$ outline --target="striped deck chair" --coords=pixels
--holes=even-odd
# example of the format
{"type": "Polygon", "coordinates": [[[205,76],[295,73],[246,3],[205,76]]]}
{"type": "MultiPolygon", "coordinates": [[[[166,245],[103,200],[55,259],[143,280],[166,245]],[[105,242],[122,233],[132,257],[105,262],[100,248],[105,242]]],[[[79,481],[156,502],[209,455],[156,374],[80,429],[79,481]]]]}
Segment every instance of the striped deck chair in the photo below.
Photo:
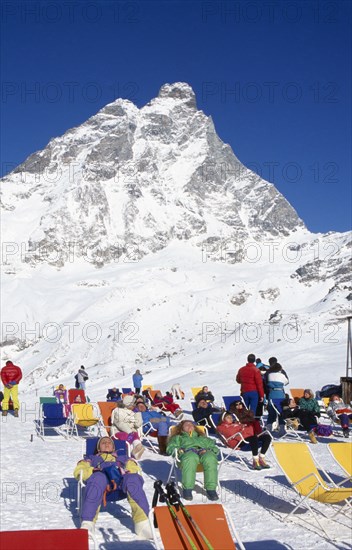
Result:
{"type": "MultiPolygon", "coordinates": [[[[181,510],[175,510],[176,514],[192,541],[196,550],[203,550],[206,548],[213,548],[213,550],[246,550],[237,532],[228,511],[220,504],[193,504],[186,506],[187,510],[209,542],[210,546],[206,545],[199,535],[197,536],[195,529],[191,527],[181,510]]],[[[155,546],[157,550],[169,549],[176,550],[183,550],[190,547],[185,535],[175,522],[167,506],[156,506],[150,511],[149,518],[152,530],[155,546]],[[154,522],[156,520],[158,527],[158,533],[155,527],[154,522]]]]}
{"type": "MultiPolygon", "coordinates": [[[[351,508],[350,502],[352,495],[352,487],[339,487],[335,485],[331,486],[325,481],[318,470],[307,444],[301,443],[273,442],[272,451],[279,466],[294,490],[298,493],[300,499],[298,503],[290,513],[286,515],[284,519],[290,518],[300,508],[305,506],[311,513],[319,526],[328,538],[330,537],[320,520],[318,515],[311,506],[310,500],[314,500],[329,506],[339,503],[345,502],[347,507],[351,508]]],[[[331,484],[333,483],[327,474],[323,472],[331,484]]],[[[330,521],[334,518],[330,516],[330,521]]]]}
{"type": "Polygon", "coordinates": [[[352,475],[352,442],[339,442],[337,443],[329,443],[328,448],[330,452],[335,460],[344,471],[350,478],[352,475]]]}

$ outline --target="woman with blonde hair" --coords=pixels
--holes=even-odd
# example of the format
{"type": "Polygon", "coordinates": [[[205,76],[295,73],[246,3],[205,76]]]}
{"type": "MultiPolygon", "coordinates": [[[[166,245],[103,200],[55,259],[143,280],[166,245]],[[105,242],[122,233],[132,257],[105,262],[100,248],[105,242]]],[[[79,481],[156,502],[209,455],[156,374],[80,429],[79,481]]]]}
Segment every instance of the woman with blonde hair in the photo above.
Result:
{"type": "Polygon", "coordinates": [[[185,420],[176,426],[174,434],[170,438],[167,445],[167,454],[171,455],[177,450],[182,474],[183,496],[186,500],[193,500],[192,491],[195,485],[197,466],[201,464],[204,470],[204,484],[208,499],[213,501],[219,499],[216,490],[218,479],[218,457],[219,450],[215,442],[209,437],[205,435],[201,428],[197,426],[190,420],[185,420]]]}

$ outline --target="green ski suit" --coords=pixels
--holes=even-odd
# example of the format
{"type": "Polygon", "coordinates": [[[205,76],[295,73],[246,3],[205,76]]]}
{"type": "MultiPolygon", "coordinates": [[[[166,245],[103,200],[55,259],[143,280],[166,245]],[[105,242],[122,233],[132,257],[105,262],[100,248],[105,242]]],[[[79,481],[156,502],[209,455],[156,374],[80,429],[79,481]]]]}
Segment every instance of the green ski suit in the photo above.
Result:
{"type": "Polygon", "coordinates": [[[169,441],[167,448],[167,452],[170,456],[177,449],[180,462],[180,466],[182,474],[182,484],[185,489],[193,489],[195,484],[196,474],[198,465],[202,466],[204,470],[204,485],[206,490],[215,490],[217,486],[218,476],[218,462],[217,457],[219,450],[213,440],[206,436],[200,435],[195,431],[190,434],[185,432],[179,435],[173,436],[169,441]],[[206,453],[197,454],[205,449],[206,453]]]}

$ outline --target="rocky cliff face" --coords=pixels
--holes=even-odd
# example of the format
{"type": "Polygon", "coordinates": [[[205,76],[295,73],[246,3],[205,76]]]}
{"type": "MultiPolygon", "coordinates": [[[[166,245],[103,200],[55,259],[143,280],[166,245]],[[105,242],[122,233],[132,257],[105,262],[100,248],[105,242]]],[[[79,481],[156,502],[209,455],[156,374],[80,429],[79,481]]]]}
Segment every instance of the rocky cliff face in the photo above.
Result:
{"type": "MultiPolygon", "coordinates": [[[[8,240],[17,233],[14,225],[19,218],[23,219],[22,232],[26,261],[32,264],[47,262],[60,267],[68,261],[74,247],[76,257],[88,255],[98,267],[115,260],[123,254],[133,254],[138,258],[166,247],[171,240],[193,240],[200,246],[205,244],[218,252],[225,238],[229,247],[247,241],[285,237],[305,227],[295,211],[273,185],[263,180],[242,165],[229,146],[223,143],[217,135],[212,120],[196,107],[195,95],[187,83],[164,84],[156,98],[140,110],[129,101],[119,99],[108,105],[83,124],[50,141],[45,149],[35,153],[4,179],[2,203],[8,240]]],[[[232,261],[242,261],[239,254],[232,261]]]]}

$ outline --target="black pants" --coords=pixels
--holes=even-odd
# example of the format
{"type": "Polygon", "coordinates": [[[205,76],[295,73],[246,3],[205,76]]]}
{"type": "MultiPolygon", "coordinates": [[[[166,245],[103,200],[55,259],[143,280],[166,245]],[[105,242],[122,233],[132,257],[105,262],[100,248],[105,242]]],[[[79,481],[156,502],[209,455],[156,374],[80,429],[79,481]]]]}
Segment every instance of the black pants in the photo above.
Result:
{"type": "Polygon", "coordinates": [[[317,425],[317,420],[315,416],[312,412],[307,410],[302,409],[297,411],[296,410],[295,416],[299,419],[300,423],[304,429],[308,432],[315,426],[317,425]]]}
{"type": "Polygon", "coordinates": [[[140,394],[140,392],[141,388],[135,388],[135,394],[140,394]]]}
{"type": "MultiPolygon", "coordinates": [[[[246,440],[249,444],[250,445],[253,456],[257,456],[259,447],[261,444],[261,453],[264,454],[266,453],[270,445],[272,440],[271,436],[267,433],[263,433],[259,435],[255,435],[248,437],[246,437],[246,440]]],[[[241,446],[244,444],[242,442],[241,446]]]]}

